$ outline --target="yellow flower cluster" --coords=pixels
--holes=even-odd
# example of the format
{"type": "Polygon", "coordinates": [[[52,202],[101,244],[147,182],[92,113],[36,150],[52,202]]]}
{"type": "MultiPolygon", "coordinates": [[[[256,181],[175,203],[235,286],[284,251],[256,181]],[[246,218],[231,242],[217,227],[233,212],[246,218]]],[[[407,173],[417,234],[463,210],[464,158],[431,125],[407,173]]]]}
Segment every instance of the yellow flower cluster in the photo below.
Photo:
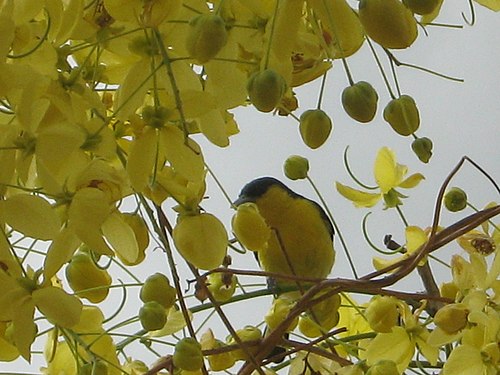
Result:
{"type": "MultiPolygon", "coordinates": [[[[145,260],[151,232],[140,213],[169,199],[175,206],[177,220],[170,233],[179,256],[196,269],[210,270],[226,264],[229,239],[226,228],[216,216],[200,208],[205,195],[207,170],[200,140],[201,136],[217,147],[227,147],[239,129],[231,110],[251,104],[260,111],[289,115],[299,107],[293,89],[325,75],[336,59],[344,59],[358,52],[368,38],[388,49],[409,48],[418,36],[417,23],[428,24],[438,15],[443,0],[426,1],[427,7],[411,0],[360,0],[356,9],[346,0],[94,0],[2,0],[0,8],[0,361],[11,361],[21,356],[30,361],[32,344],[39,333],[48,336],[44,374],[98,373],[98,368],[110,374],[143,373],[143,363],[129,358],[120,365],[114,340],[103,327],[105,320],[100,308],[82,302],[97,304],[107,299],[114,280],[100,259],[118,258],[124,270],[145,260]],[[37,266],[31,266],[31,250],[17,244],[18,238],[44,243],[37,266]],[[56,277],[62,273],[74,294],[66,292],[56,277]],[[123,201],[134,201],[138,210],[125,212],[123,201]],[[50,328],[38,333],[40,320],[47,321],[50,328]]],[[[499,352],[493,344],[498,338],[498,256],[489,272],[480,255],[472,255],[470,263],[459,257],[453,261],[454,281],[460,297],[455,308],[442,312],[432,339],[440,341],[439,328],[449,335],[463,334],[462,344],[455,348],[444,371],[455,373],[457,352],[482,361],[477,368],[498,368],[499,352]],[[462,316],[463,326],[448,328],[447,316],[462,316]]],[[[368,193],[337,184],[338,191],[358,206],[371,207],[383,198],[387,207],[397,207],[404,196],[395,189],[415,187],[424,177],[419,173],[406,177],[407,167],[396,163],[394,152],[383,147],[375,161],[375,177],[380,192],[368,193]]],[[[407,366],[417,346],[432,364],[437,360],[436,348],[427,345],[428,332],[404,303],[395,307],[404,324],[380,332],[366,349],[366,364],[375,365],[386,340],[400,343],[398,356],[392,356],[399,372],[407,366]]],[[[138,320],[151,337],[170,335],[185,327],[190,315],[174,304],[181,287],[172,288],[162,275],[160,283],[166,294],[158,302],[148,290],[138,320]]],[[[238,238],[251,250],[259,251],[269,240],[278,241],[253,205],[240,206],[233,223],[238,238]],[[250,222],[253,230],[244,227],[250,222]]],[[[305,312],[297,322],[303,335],[316,338],[339,322],[340,298],[337,294],[305,312]]],[[[349,115],[361,122],[371,121],[377,109],[378,94],[367,82],[351,82],[343,103],[349,115]]],[[[397,133],[409,137],[419,126],[419,114],[414,99],[405,95],[393,99],[383,115],[397,133]]],[[[171,365],[174,370],[199,371],[203,364],[202,350],[223,346],[208,333],[199,345],[194,338],[184,339],[175,349],[171,365]]],[[[320,108],[303,112],[298,127],[304,143],[314,149],[324,144],[334,127],[330,117],[320,108]]],[[[230,358],[222,351],[207,358],[213,370],[225,370],[257,349],[252,346],[230,358]]],[[[212,275],[210,291],[218,301],[229,301],[236,288],[236,276],[227,283],[212,275]]],[[[288,301],[277,299],[267,319],[272,326],[293,308],[288,301]]],[[[334,363],[312,355],[309,371],[337,371],[334,363]]],[[[407,230],[410,254],[426,239],[423,232],[412,227],[407,230]]],[[[262,335],[260,329],[248,327],[239,331],[242,341],[259,341],[262,335]]],[[[476,0],[495,11],[500,9],[498,0],[476,0]]],[[[432,144],[428,141],[419,150],[428,161],[432,144]]],[[[292,373],[297,372],[303,356],[301,352],[292,362],[292,373]]],[[[358,374],[360,368],[345,366],[344,373],[358,374]]],[[[158,234],[162,247],[169,248],[169,240],[158,234]]],[[[475,249],[475,236],[467,243],[475,249]]],[[[295,172],[295,178],[308,174],[295,172]]],[[[226,344],[234,345],[234,336],[226,344]]]]}

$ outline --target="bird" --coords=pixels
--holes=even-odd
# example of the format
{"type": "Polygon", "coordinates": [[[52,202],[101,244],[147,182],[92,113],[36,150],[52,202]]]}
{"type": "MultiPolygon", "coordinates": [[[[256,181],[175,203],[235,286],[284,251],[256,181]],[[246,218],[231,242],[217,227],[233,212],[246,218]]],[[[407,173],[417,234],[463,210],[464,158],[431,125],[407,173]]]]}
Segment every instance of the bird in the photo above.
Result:
{"type": "MultiPolygon", "coordinates": [[[[272,233],[267,245],[256,253],[261,268],[266,272],[291,276],[324,279],[331,273],[335,258],[335,252],[333,243],[334,229],[332,224],[326,213],[318,203],[294,192],[278,179],[271,177],[260,177],[250,182],[243,187],[237,199],[234,203],[235,206],[248,202],[256,204],[260,214],[271,229],[272,233]]],[[[290,285],[290,281],[276,281],[281,285],[290,285]]]]}

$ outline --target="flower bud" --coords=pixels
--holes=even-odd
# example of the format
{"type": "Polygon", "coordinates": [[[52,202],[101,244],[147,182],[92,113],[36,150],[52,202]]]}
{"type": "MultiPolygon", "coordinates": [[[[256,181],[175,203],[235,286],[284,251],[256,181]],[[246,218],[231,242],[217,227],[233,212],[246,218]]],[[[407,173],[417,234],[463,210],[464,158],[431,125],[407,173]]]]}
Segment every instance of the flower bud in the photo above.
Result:
{"type": "Polygon", "coordinates": [[[432,142],[429,138],[425,137],[421,137],[423,138],[418,138],[413,141],[411,145],[412,149],[419,159],[421,161],[424,163],[428,163],[432,155],[432,150],[433,144],[432,142]]]}
{"type": "Polygon", "coordinates": [[[226,254],[228,238],[224,225],[214,215],[207,213],[203,213],[196,215],[180,215],[177,223],[173,230],[173,239],[177,249],[184,259],[196,267],[202,269],[207,270],[215,268],[221,264],[226,254]]]}
{"type": "Polygon", "coordinates": [[[183,370],[190,371],[196,371],[202,368],[203,364],[203,357],[200,343],[197,342],[195,338],[188,337],[184,338],[177,342],[173,356],[173,360],[174,366],[183,370]]]}
{"type": "Polygon", "coordinates": [[[167,318],[167,314],[165,308],[159,303],[155,301],[148,301],[142,306],[139,311],[139,319],[142,326],[145,330],[149,331],[153,331],[161,329],[166,324],[167,318]]]}
{"type": "Polygon", "coordinates": [[[300,121],[299,128],[301,136],[305,144],[314,150],[324,144],[331,132],[333,126],[330,117],[323,111],[319,109],[305,111],[300,117],[300,121]]]}
{"type": "Polygon", "coordinates": [[[286,82],[283,77],[272,69],[265,69],[265,70],[257,72],[251,75],[247,83],[247,90],[249,98],[253,105],[261,112],[271,112],[280,102],[286,89],[286,82]]]}
{"type": "Polygon", "coordinates": [[[254,251],[258,251],[266,246],[271,234],[271,230],[259,212],[257,205],[254,203],[248,202],[239,205],[235,214],[232,219],[232,229],[239,241],[248,249],[254,251]]]}
{"type": "Polygon", "coordinates": [[[465,192],[461,189],[457,187],[453,187],[445,194],[444,199],[444,204],[447,209],[452,212],[458,212],[462,210],[466,207],[467,203],[467,196],[465,192]]]}
{"type": "Polygon", "coordinates": [[[403,95],[398,98],[390,101],[385,108],[383,114],[384,119],[390,124],[394,131],[403,136],[407,136],[412,134],[419,128],[420,122],[419,111],[413,98],[407,95],[403,95]]]}
{"type": "Polygon", "coordinates": [[[308,159],[298,155],[292,155],[285,160],[284,167],[284,172],[287,178],[294,180],[304,179],[307,177],[309,169],[309,164],[308,159]]]}
{"type": "Polygon", "coordinates": [[[192,58],[194,58],[198,63],[203,64],[217,55],[227,42],[227,34],[225,22],[220,16],[213,14],[200,14],[189,21],[189,29],[186,41],[186,48],[192,58]]]}
{"type": "Polygon", "coordinates": [[[421,15],[426,15],[431,13],[437,8],[440,3],[440,0],[403,0],[403,4],[408,8],[414,13],[421,15]]]}
{"type": "Polygon", "coordinates": [[[403,49],[409,47],[415,40],[417,36],[417,24],[412,12],[408,9],[398,0],[360,0],[358,6],[359,13],[359,18],[368,36],[383,47],[394,49],[403,49]]]}
{"type": "Polygon", "coordinates": [[[345,88],[342,93],[342,105],[347,114],[352,118],[362,123],[370,122],[374,118],[377,109],[378,95],[372,85],[365,81],[361,81],[345,88]]]}
{"type": "Polygon", "coordinates": [[[398,305],[398,300],[393,297],[387,296],[374,296],[365,311],[365,316],[370,326],[375,332],[386,333],[390,332],[393,327],[397,325],[399,314],[398,305]]]}
{"type": "Polygon", "coordinates": [[[400,373],[396,365],[396,363],[390,360],[381,360],[372,365],[366,373],[366,375],[399,375],[400,373]]]}
{"type": "Polygon", "coordinates": [[[207,286],[212,294],[216,301],[221,302],[225,302],[229,300],[233,295],[235,291],[237,282],[236,276],[229,273],[217,272],[209,275],[207,281],[207,286]]]}
{"type": "Polygon", "coordinates": [[[93,303],[98,303],[103,301],[107,297],[109,290],[107,287],[111,285],[112,280],[107,271],[98,267],[87,252],[79,251],[72,258],[65,271],[69,285],[74,292],[78,294],[79,297],[86,299],[93,303]]]}
{"type": "Polygon", "coordinates": [[[169,280],[166,276],[160,273],[155,273],[147,278],[140,290],[140,298],[144,303],[152,301],[155,301],[161,304],[165,309],[172,307],[175,301],[176,297],[176,292],[175,288],[170,285],[169,280]]]}
{"type": "Polygon", "coordinates": [[[453,334],[466,327],[467,321],[467,317],[469,312],[466,306],[460,303],[446,305],[438,310],[434,317],[434,323],[441,329],[449,334],[453,334]]]}

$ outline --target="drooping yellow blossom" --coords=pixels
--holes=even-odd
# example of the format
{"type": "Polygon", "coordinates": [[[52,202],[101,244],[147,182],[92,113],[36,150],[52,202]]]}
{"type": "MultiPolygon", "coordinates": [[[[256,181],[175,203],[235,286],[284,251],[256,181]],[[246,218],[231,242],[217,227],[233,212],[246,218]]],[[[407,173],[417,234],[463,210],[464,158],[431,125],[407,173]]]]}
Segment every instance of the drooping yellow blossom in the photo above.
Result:
{"type": "Polygon", "coordinates": [[[417,173],[413,174],[405,178],[408,171],[407,167],[396,162],[395,153],[387,147],[383,147],[379,151],[376,158],[374,166],[374,176],[380,193],[371,193],[355,189],[342,184],[336,181],[336,187],[339,193],[349,200],[353,202],[356,207],[373,207],[379,200],[383,198],[387,208],[391,208],[396,206],[402,204],[401,199],[405,197],[396,188],[410,189],[416,187],[424,178],[423,174],[417,173]]]}
{"type": "Polygon", "coordinates": [[[49,335],[44,352],[45,357],[48,363],[47,367],[42,369],[42,373],[48,375],[60,373],[77,374],[77,370],[83,363],[77,364],[78,357],[85,363],[91,363],[93,359],[97,359],[101,360],[107,364],[108,375],[117,375],[122,374],[116,353],[116,348],[110,335],[106,333],[103,327],[103,323],[104,317],[101,311],[95,306],[84,306],[81,316],[80,322],[72,328],[72,335],[75,335],[75,340],[62,341],[57,339],[54,331],[49,335]]]}
{"type": "Polygon", "coordinates": [[[30,349],[37,332],[37,326],[34,321],[35,308],[53,324],[66,328],[72,327],[79,322],[82,309],[82,304],[78,298],[68,294],[63,290],[55,286],[49,285],[44,286],[37,284],[35,279],[20,274],[18,270],[0,269],[0,321],[9,322],[12,326],[12,332],[13,343],[23,358],[29,361],[31,355],[30,349]]]}
{"type": "Polygon", "coordinates": [[[371,366],[381,360],[389,360],[395,362],[400,374],[404,371],[413,357],[417,348],[431,364],[436,364],[438,360],[439,349],[433,347],[426,342],[430,332],[419,322],[419,318],[422,308],[416,310],[413,314],[407,304],[400,301],[398,305],[401,318],[401,325],[395,326],[388,333],[378,333],[376,337],[369,341],[365,351],[360,352],[361,358],[367,359],[367,364],[371,366]]]}
{"type": "MultiPolygon", "coordinates": [[[[379,270],[383,269],[400,261],[410,256],[420,249],[427,241],[427,232],[420,228],[416,226],[409,226],[405,228],[406,243],[404,248],[405,252],[400,256],[389,259],[386,259],[378,257],[373,257],[373,264],[376,269],[379,270]]],[[[422,265],[426,262],[425,257],[418,265],[422,265]]]]}

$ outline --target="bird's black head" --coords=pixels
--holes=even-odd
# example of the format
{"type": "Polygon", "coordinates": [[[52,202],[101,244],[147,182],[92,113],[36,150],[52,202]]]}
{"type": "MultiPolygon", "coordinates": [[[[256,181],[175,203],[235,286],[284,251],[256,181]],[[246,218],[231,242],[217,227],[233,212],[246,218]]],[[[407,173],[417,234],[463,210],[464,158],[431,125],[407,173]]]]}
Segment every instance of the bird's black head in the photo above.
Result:
{"type": "Polygon", "coordinates": [[[296,194],[280,181],[272,177],[262,177],[254,180],[250,182],[243,187],[235,204],[236,205],[243,204],[241,203],[255,201],[258,197],[262,196],[271,186],[280,186],[283,190],[287,191],[291,195],[296,194]]]}

